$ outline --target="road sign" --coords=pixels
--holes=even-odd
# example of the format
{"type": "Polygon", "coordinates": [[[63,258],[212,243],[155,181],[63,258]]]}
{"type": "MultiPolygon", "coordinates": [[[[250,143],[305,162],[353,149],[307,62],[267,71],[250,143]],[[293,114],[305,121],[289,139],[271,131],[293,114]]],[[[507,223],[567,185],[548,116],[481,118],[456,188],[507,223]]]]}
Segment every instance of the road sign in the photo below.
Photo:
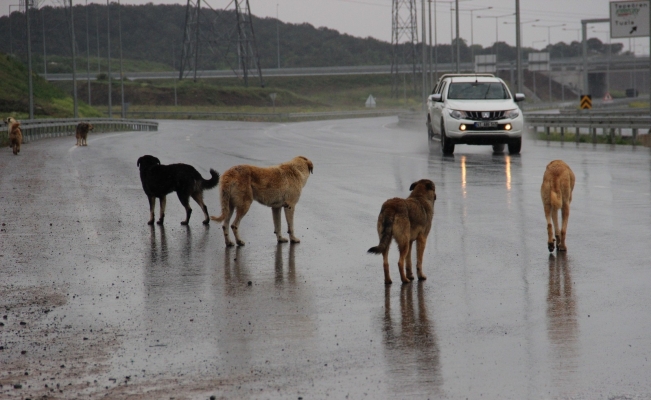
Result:
{"type": "Polygon", "coordinates": [[[367,108],[372,108],[376,107],[376,101],[372,94],[367,98],[367,99],[365,104],[367,108]]]}
{"type": "Polygon", "coordinates": [[[613,101],[613,99],[609,92],[606,92],[606,93],[603,98],[603,102],[606,103],[612,103],[613,101]]]}
{"type": "Polygon", "coordinates": [[[533,53],[533,52],[528,54],[528,71],[550,71],[550,61],[549,52],[539,52],[533,53]]]}
{"type": "Polygon", "coordinates": [[[638,1],[632,1],[610,2],[610,22],[611,38],[623,38],[644,37],[649,36],[649,18],[650,6],[648,0],[642,0],[638,1]]]}
{"type": "Polygon", "coordinates": [[[591,95],[581,95],[580,105],[580,109],[591,109],[592,107],[591,95]]]}
{"type": "Polygon", "coordinates": [[[475,73],[496,73],[496,55],[475,55],[475,73]]]}

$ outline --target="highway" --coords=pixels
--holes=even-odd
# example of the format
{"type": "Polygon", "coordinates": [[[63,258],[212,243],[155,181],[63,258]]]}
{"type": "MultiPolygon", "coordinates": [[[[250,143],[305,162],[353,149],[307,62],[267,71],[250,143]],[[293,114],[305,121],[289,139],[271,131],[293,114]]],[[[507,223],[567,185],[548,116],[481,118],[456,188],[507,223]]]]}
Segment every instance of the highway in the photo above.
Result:
{"type": "MultiPolygon", "coordinates": [[[[73,136],[26,143],[17,157],[7,147],[0,152],[0,327],[0,398],[159,398],[349,399],[651,399],[650,361],[651,303],[651,151],[641,147],[524,141],[521,155],[492,154],[490,146],[457,146],[453,156],[442,156],[436,143],[428,145],[425,129],[400,129],[394,117],[290,123],[160,120],[159,131],[90,134],[87,147],[76,147],[73,136]],[[174,194],[168,196],[165,226],[148,227],[149,208],[135,161],[144,154],[156,155],[165,164],[182,162],[194,165],[206,179],[211,167],[222,173],[236,164],[273,165],[303,154],[315,164],[295,211],[295,229],[301,244],[276,244],[270,209],[255,202],[239,227],[246,246],[226,249],[220,225],[203,226],[197,204],[188,227],[180,225],[186,214],[174,194]],[[390,250],[392,285],[384,285],[381,257],[365,253],[378,242],[375,222],[384,200],[408,196],[410,184],[423,177],[435,181],[437,197],[433,225],[424,255],[425,281],[399,284],[396,246],[390,250]],[[568,253],[549,254],[539,185],[547,162],[563,158],[577,175],[567,236],[568,253]]],[[[210,214],[218,214],[219,194],[217,188],[203,194],[210,214]]]]}

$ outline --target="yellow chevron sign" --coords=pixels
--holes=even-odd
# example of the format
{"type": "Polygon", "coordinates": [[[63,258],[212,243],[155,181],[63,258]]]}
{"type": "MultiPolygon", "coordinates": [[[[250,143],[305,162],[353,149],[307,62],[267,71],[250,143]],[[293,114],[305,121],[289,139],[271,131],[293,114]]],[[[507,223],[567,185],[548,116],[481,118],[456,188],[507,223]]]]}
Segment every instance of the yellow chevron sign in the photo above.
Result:
{"type": "Polygon", "coordinates": [[[580,105],[580,109],[590,109],[592,108],[592,104],[591,95],[581,95],[580,105]]]}

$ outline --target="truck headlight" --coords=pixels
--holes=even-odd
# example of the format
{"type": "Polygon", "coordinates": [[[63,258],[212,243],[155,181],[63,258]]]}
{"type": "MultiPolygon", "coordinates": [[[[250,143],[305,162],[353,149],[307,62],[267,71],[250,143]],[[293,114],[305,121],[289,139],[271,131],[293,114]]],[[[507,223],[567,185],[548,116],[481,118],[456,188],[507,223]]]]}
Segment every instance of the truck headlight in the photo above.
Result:
{"type": "Polygon", "coordinates": [[[462,111],[455,110],[451,110],[450,113],[449,113],[452,118],[457,119],[461,119],[466,117],[466,113],[462,111]]]}
{"type": "Polygon", "coordinates": [[[520,110],[518,109],[512,109],[514,110],[509,110],[505,112],[505,118],[512,119],[513,119],[517,118],[520,114],[520,110]]]}

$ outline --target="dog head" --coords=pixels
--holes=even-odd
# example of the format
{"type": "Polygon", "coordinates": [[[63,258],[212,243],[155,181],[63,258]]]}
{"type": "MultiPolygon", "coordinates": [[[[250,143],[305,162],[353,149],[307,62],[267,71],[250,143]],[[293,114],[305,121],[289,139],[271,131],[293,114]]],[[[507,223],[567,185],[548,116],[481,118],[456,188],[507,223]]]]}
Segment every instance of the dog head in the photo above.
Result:
{"type": "Polygon", "coordinates": [[[149,155],[144,155],[137,160],[137,166],[142,170],[148,168],[152,166],[159,165],[161,164],[159,159],[156,157],[149,155]]]}
{"type": "Polygon", "coordinates": [[[415,196],[422,196],[431,197],[431,200],[434,201],[436,200],[435,186],[434,182],[428,179],[422,179],[413,183],[412,183],[409,189],[413,193],[411,193],[410,197],[415,196]]]}
{"type": "Polygon", "coordinates": [[[8,125],[11,125],[17,123],[17,120],[15,118],[11,117],[6,117],[8,118],[3,119],[3,122],[8,125]]]}
{"type": "Polygon", "coordinates": [[[309,173],[313,174],[313,163],[307,158],[303,156],[299,156],[295,158],[302,160],[307,166],[309,173]]]}
{"type": "Polygon", "coordinates": [[[95,128],[94,127],[92,124],[88,123],[87,126],[88,124],[88,130],[91,131],[95,128]]]}

